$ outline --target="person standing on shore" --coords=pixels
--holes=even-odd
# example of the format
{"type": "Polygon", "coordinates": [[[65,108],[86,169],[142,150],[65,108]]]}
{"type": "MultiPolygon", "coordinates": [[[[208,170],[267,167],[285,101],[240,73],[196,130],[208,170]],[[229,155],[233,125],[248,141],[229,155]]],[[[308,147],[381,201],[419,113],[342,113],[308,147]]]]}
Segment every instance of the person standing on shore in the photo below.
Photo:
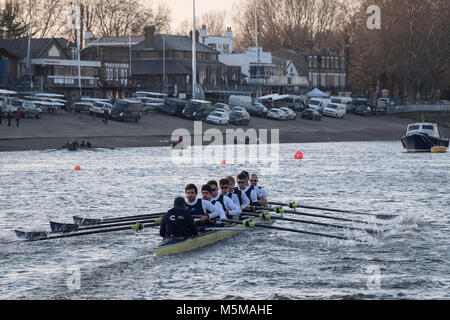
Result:
{"type": "Polygon", "coordinates": [[[104,113],[104,119],[103,121],[107,126],[108,122],[109,114],[108,110],[105,110],[104,113]]]}
{"type": "Polygon", "coordinates": [[[10,128],[11,124],[11,118],[12,120],[11,112],[8,111],[8,116],[7,114],[8,118],[8,125],[10,128]]]}
{"type": "Polygon", "coordinates": [[[14,113],[14,117],[16,121],[16,127],[19,127],[20,113],[19,109],[18,111],[17,109],[14,113]]]}

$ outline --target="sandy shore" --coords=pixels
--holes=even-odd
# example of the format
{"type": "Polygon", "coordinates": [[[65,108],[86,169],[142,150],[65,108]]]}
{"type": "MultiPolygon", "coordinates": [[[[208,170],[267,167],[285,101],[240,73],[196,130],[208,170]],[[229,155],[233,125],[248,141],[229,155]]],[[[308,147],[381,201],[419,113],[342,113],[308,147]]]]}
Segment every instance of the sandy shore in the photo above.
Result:
{"type": "MultiPolygon", "coordinates": [[[[8,128],[6,119],[2,119],[0,126],[0,151],[39,150],[58,148],[68,141],[76,139],[89,141],[95,146],[112,148],[166,146],[170,145],[172,133],[177,129],[183,128],[194,134],[194,125],[193,121],[156,113],[148,113],[137,123],[124,123],[110,120],[106,126],[100,118],[94,118],[86,114],[77,114],[61,111],[54,115],[43,114],[41,119],[21,119],[18,129],[14,120],[8,128]]],[[[348,114],[342,119],[338,119],[323,117],[321,121],[313,121],[302,119],[298,116],[296,120],[278,121],[252,117],[248,127],[242,127],[245,131],[250,128],[258,129],[268,129],[270,134],[270,129],[279,129],[279,139],[281,143],[333,142],[346,141],[388,141],[399,140],[405,132],[408,124],[416,121],[394,116],[376,116],[364,117],[348,114]]],[[[236,129],[241,127],[234,125],[222,126],[202,123],[202,132],[215,127],[223,132],[227,129],[236,129]]],[[[445,136],[450,136],[450,128],[441,128],[445,136]]]]}

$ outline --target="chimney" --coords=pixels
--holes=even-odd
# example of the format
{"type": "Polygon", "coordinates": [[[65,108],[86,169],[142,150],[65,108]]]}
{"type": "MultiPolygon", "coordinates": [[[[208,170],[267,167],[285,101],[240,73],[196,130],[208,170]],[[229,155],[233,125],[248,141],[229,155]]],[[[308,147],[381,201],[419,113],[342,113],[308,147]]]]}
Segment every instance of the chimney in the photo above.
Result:
{"type": "Polygon", "coordinates": [[[154,48],[155,36],[155,27],[153,26],[146,26],[148,27],[144,27],[145,46],[145,48],[154,48]]]}
{"type": "MultiPolygon", "coordinates": [[[[200,34],[198,30],[197,29],[195,33],[196,35],[196,42],[199,42],[199,36],[200,34]]],[[[189,38],[192,39],[192,29],[189,33],[189,38]]]]}
{"type": "Polygon", "coordinates": [[[231,28],[232,27],[227,27],[226,33],[226,37],[232,38],[233,34],[231,28]]]}

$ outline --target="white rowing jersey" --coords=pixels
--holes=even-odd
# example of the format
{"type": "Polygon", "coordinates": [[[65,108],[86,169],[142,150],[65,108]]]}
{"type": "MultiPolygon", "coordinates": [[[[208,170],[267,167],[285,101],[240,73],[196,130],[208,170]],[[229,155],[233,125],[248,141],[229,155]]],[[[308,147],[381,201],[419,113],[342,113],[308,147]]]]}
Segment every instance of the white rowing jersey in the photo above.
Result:
{"type": "Polygon", "coordinates": [[[231,198],[230,199],[227,195],[223,195],[219,194],[214,198],[212,198],[212,202],[220,203],[222,206],[224,210],[228,210],[228,215],[233,216],[238,216],[241,214],[242,210],[241,211],[240,205],[236,205],[231,198]]]}
{"type": "Polygon", "coordinates": [[[250,200],[244,192],[238,188],[234,188],[233,191],[234,189],[233,193],[237,196],[238,200],[241,210],[243,210],[249,206],[250,204],[250,200]],[[239,200],[240,198],[240,202],[239,200]]]}
{"type": "Polygon", "coordinates": [[[267,202],[267,194],[266,190],[262,187],[258,186],[253,186],[253,189],[256,191],[258,199],[262,196],[263,197],[264,197],[267,202]]]}
{"type": "Polygon", "coordinates": [[[258,201],[257,192],[250,187],[252,186],[247,186],[245,189],[241,190],[245,194],[247,195],[250,201],[250,203],[257,203],[258,201]]]}

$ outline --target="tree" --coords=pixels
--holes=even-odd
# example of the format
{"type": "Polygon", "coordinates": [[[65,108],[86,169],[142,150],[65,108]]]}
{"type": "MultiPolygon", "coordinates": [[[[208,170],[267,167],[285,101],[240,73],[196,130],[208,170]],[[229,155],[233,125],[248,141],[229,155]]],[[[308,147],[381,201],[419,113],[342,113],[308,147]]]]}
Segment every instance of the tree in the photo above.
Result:
{"type": "Polygon", "coordinates": [[[0,38],[5,38],[9,39],[22,38],[27,35],[28,26],[20,21],[20,16],[19,18],[20,10],[20,6],[18,1],[7,0],[5,4],[5,8],[0,12],[0,38]]]}
{"type": "Polygon", "coordinates": [[[200,24],[206,26],[208,31],[209,36],[210,35],[219,36],[223,36],[225,32],[225,19],[227,12],[226,10],[211,10],[201,15],[200,20],[200,24]]]}

